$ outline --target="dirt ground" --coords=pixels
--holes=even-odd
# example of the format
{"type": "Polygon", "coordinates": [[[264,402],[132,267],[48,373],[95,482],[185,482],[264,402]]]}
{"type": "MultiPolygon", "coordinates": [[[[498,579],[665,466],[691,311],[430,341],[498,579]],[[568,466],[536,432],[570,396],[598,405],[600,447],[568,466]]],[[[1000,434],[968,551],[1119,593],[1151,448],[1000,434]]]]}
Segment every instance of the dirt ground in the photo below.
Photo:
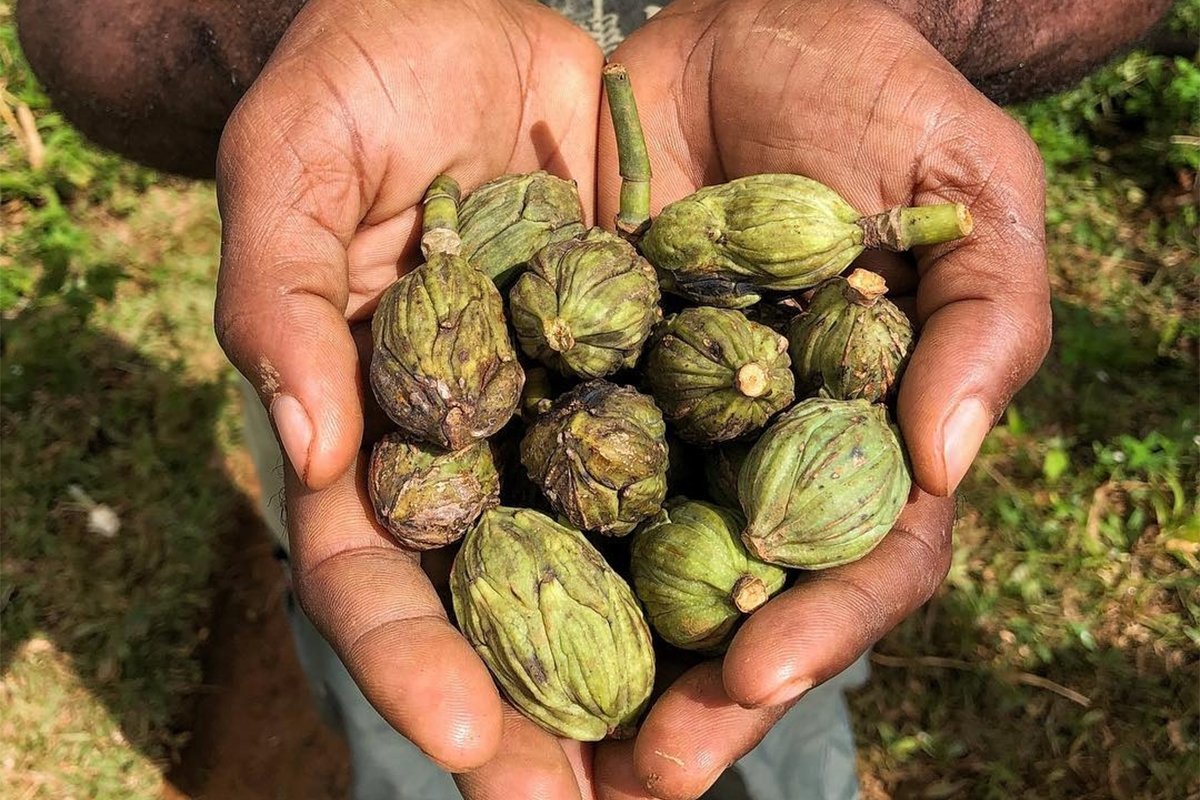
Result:
{"type": "Polygon", "coordinates": [[[240,516],[235,542],[227,543],[225,561],[219,571],[211,632],[205,646],[205,688],[196,705],[191,740],[180,761],[167,775],[163,800],[277,800],[291,798],[338,800],[348,797],[349,779],[348,753],[343,743],[319,718],[293,648],[290,629],[283,607],[284,580],[265,529],[249,506],[240,516]]]}

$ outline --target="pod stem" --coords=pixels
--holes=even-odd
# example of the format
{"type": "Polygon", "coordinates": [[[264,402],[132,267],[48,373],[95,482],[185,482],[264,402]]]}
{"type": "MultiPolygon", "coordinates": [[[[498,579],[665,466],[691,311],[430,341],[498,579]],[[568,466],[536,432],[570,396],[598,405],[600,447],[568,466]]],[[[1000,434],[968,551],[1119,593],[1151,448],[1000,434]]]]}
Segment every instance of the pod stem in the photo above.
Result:
{"type": "Polygon", "coordinates": [[[955,203],[913,207],[898,206],[880,214],[860,218],[857,223],[863,232],[863,247],[870,249],[881,249],[893,251],[904,251],[914,246],[936,244],[955,240],[969,235],[973,228],[973,222],[970,212],[964,205],[955,203]]]}
{"type": "Polygon", "coordinates": [[[769,598],[765,584],[758,578],[752,575],[745,574],[736,581],[731,591],[731,599],[735,607],[742,613],[750,613],[765,604],[769,598]]]}
{"type": "Polygon", "coordinates": [[[423,254],[427,259],[434,253],[457,255],[461,249],[461,241],[458,231],[458,205],[461,195],[460,188],[456,181],[447,174],[439,174],[428,187],[423,199],[424,210],[422,227],[421,248],[423,254]]]}
{"type": "Polygon", "coordinates": [[[886,294],[887,290],[885,278],[878,274],[864,269],[854,269],[846,279],[847,286],[843,294],[848,301],[863,306],[869,307],[886,294]]]}
{"type": "Polygon", "coordinates": [[[739,367],[734,376],[734,385],[743,396],[751,398],[756,398],[760,396],[767,390],[769,383],[769,376],[765,367],[757,362],[749,362],[739,367]]]}
{"type": "Polygon", "coordinates": [[[548,346],[554,351],[560,353],[565,353],[574,347],[575,341],[569,324],[560,317],[555,317],[544,324],[544,335],[548,346]]]}
{"type": "Polygon", "coordinates": [[[603,69],[603,78],[616,138],[621,185],[619,211],[615,219],[617,231],[625,238],[636,242],[649,224],[650,214],[651,167],[638,112],[627,69],[622,64],[610,63],[603,69]]]}

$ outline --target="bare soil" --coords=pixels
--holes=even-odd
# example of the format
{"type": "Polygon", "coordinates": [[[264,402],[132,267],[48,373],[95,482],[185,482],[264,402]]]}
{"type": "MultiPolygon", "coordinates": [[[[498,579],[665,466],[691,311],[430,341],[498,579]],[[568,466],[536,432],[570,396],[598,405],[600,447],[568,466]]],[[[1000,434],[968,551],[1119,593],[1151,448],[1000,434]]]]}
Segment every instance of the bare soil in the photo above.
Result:
{"type": "Polygon", "coordinates": [[[284,609],[285,581],[280,564],[273,556],[269,534],[248,503],[227,539],[223,563],[217,572],[215,605],[204,660],[205,686],[197,702],[191,726],[192,737],[179,762],[168,772],[163,800],[278,800],[282,799],[341,800],[349,796],[349,759],[344,743],[319,717],[294,650],[290,627],[284,609]]]}

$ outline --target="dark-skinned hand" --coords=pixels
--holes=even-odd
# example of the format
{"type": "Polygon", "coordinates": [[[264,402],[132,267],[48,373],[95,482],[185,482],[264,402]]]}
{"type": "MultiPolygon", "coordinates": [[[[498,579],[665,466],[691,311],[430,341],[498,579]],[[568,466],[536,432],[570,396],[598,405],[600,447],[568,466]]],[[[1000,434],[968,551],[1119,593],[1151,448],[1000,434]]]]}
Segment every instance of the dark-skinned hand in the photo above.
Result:
{"type": "Polygon", "coordinates": [[[312,0],[232,118],[223,140],[219,184],[225,234],[216,326],[230,358],[260,388],[288,457],[289,526],[298,597],[373,704],[390,723],[456,776],[466,798],[695,798],[758,741],[806,689],[834,676],[932,594],[948,569],[954,492],[996,415],[1039,364],[1048,342],[1049,314],[1042,237],[1042,178],[1036,150],[1018,126],[974,89],[900,16],[876,2],[713,0],[671,4],[612,55],[630,68],[653,165],[655,209],[703,185],[758,172],[797,172],[829,184],[865,214],[904,204],[963,201],[975,215],[975,233],[967,240],[924,250],[915,258],[864,256],[860,264],[884,273],[893,295],[907,295],[922,336],[899,392],[899,419],[919,487],[891,535],[860,562],[808,576],[749,618],[724,658],[692,667],[654,703],[635,740],[589,746],[556,740],[503,704],[482,664],[449,622],[417,555],[398,548],[375,524],[362,479],[364,396],[358,354],[347,322],[366,321],[382,289],[419,260],[415,237],[421,193],[436,174],[449,171],[468,189],[503,172],[543,168],[578,181],[585,206],[610,226],[618,184],[607,110],[599,111],[600,55],[588,38],[554,13],[520,0],[465,3],[312,0]]]}
{"type": "MultiPolygon", "coordinates": [[[[656,701],[634,742],[606,746],[597,754],[596,771],[603,798],[696,798],[729,766],[757,744],[777,719],[809,689],[837,674],[933,594],[949,569],[955,491],[994,420],[1042,361],[1049,341],[1050,318],[1043,238],[1043,179],[1039,154],[1020,126],[975,89],[902,17],[873,0],[702,0],[671,4],[625,41],[611,57],[629,67],[651,157],[655,209],[704,186],[759,172],[799,173],[831,186],[864,214],[902,205],[960,202],[970,207],[976,226],[970,238],[921,251],[910,257],[869,252],[857,263],[884,274],[892,294],[915,317],[920,337],[898,393],[898,416],[918,486],[894,529],[870,555],[856,563],[806,576],[751,616],[735,637],[723,661],[696,666],[656,701]]],[[[598,197],[599,219],[610,219],[616,211],[616,184],[602,179],[616,172],[613,136],[601,117],[598,197]]]]}

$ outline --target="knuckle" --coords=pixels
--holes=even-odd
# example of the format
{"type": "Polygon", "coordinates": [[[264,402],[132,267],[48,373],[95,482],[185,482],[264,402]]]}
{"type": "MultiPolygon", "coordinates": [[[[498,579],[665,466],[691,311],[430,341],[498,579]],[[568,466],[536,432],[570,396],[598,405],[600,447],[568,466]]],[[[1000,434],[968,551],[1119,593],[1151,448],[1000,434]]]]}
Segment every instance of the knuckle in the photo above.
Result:
{"type": "Polygon", "coordinates": [[[939,534],[934,540],[908,527],[897,527],[890,535],[899,539],[907,552],[909,568],[916,581],[916,595],[912,604],[914,608],[932,597],[948,573],[952,562],[952,547],[948,531],[945,535],[939,534]]]}

